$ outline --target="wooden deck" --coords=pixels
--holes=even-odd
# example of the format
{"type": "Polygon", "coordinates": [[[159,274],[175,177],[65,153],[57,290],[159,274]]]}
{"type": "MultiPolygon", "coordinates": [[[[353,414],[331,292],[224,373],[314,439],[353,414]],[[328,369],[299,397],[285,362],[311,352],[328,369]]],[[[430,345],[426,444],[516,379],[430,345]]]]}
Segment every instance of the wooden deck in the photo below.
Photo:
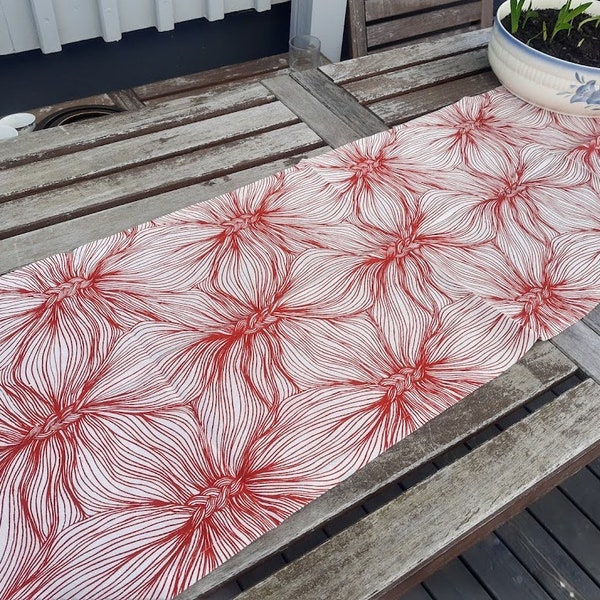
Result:
{"type": "MultiPolygon", "coordinates": [[[[538,344],[511,370],[432,421],[358,473],[300,511],[179,596],[179,600],[219,599],[262,600],[281,598],[323,599],[408,598],[413,600],[565,598],[600,600],[600,417],[599,309],[552,341],[538,344]],[[440,515],[424,503],[426,498],[451,498],[440,515]],[[472,497],[479,497],[478,510],[465,515],[465,506],[472,497]],[[408,543],[397,543],[401,531],[412,531],[408,543]]],[[[0,146],[2,221],[0,225],[0,273],[242,186],[313,155],[435,110],[463,97],[492,89],[498,83],[489,69],[485,49],[490,31],[484,30],[323,67],[316,73],[287,74],[279,58],[258,72],[218,83],[195,76],[113,94],[127,111],[101,120],[40,132],[0,146]]]]}

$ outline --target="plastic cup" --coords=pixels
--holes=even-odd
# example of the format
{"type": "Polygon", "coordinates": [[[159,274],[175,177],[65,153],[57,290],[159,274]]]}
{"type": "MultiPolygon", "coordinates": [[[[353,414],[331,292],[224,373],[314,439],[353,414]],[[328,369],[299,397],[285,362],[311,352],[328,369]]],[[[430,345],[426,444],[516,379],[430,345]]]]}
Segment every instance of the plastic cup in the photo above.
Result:
{"type": "Polygon", "coordinates": [[[320,51],[321,43],[318,37],[307,35],[297,35],[290,40],[289,45],[289,68],[293,71],[301,71],[318,68],[320,62],[320,51]]]}

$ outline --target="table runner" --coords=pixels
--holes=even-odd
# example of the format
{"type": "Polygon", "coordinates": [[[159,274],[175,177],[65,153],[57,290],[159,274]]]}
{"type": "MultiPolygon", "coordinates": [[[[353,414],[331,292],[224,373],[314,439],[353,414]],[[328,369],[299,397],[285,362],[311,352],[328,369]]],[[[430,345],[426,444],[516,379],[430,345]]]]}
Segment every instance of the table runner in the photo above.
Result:
{"type": "Polygon", "coordinates": [[[228,194],[28,266],[0,278],[0,597],[7,600],[52,599],[169,599],[295,511],[358,469],[391,445],[516,362],[538,338],[549,339],[592,309],[600,300],[600,120],[558,116],[527,105],[499,88],[374,136],[360,140],[228,194]]]}

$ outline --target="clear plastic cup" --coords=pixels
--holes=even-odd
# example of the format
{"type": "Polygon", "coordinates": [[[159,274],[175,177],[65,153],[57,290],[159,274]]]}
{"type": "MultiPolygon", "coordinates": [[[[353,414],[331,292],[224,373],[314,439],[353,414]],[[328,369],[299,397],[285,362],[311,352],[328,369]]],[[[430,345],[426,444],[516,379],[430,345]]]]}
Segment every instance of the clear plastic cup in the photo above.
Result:
{"type": "Polygon", "coordinates": [[[321,43],[318,37],[302,34],[304,35],[298,35],[292,38],[289,43],[289,68],[293,71],[301,71],[318,68],[320,61],[320,51],[321,43]]]}

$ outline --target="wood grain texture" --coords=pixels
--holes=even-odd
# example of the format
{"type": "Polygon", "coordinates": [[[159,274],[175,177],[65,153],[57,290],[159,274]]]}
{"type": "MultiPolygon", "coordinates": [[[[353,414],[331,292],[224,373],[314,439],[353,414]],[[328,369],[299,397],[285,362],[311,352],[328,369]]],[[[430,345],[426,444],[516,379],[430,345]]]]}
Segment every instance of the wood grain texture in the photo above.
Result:
{"type": "Polygon", "coordinates": [[[500,85],[495,75],[490,71],[480,73],[442,83],[412,92],[407,92],[397,96],[369,104],[369,110],[376,114],[386,125],[393,126],[426,114],[458,101],[465,96],[477,95],[490,90],[500,85]]]}
{"type": "Polygon", "coordinates": [[[553,344],[557,347],[584,371],[598,382],[600,382],[600,336],[590,327],[583,321],[579,321],[551,340],[553,344]]]}
{"type": "MultiPolygon", "coordinates": [[[[583,570],[529,512],[524,511],[499,528],[497,534],[504,543],[519,560],[556,600],[585,600],[595,598],[600,598],[600,588],[583,570]]],[[[563,483],[561,487],[573,479],[576,475],[563,483]]],[[[583,469],[579,472],[588,472],[593,477],[588,469],[583,469]]]]}
{"type": "Polygon", "coordinates": [[[336,85],[326,76],[318,70],[310,70],[291,74],[291,76],[305,89],[335,115],[355,131],[358,137],[365,137],[389,129],[378,117],[358,103],[346,90],[336,85]]]}
{"type": "Polygon", "coordinates": [[[460,560],[456,559],[451,561],[433,574],[422,584],[433,594],[436,600],[492,600],[491,596],[487,593],[485,589],[468,569],[464,565],[460,560]]]}
{"type": "Polygon", "coordinates": [[[364,0],[366,17],[367,21],[379,20],[397,16],[408,13],[440,7],[448,4],[452,4],[454,0],[364,0]]]}
{"type": "Polygon", "coordinates": [[[133,90],[141,100],[146,101],[182,92],[186,92],[199,90],[228,82],[243,80],[247,86],[250,78],[263,79],[270,73],[275,73],[288,67],[287,54],[280,54],[255,60],[192,74],[184,75],[177,77],[134,87],[133,90]]]}
{"type": "Polygon", "coordinates": [[[13,270],[24,265],[60,252],[66,252],[91,241],[103,238],[139,224],[193,204],[233,190],[290,167],[305,158],[318,155],[330,148],[323,147],[316,150],[292,155],[288,157],[234,172],[204,182],[144,198],[122,205],[79,217],[65,215],[65,219],[52,225],[0,240],[0,274],[13,270]]]}
{"type": "Polygon", "coordinates": [[[373,77],[349,83],[345,87],[359,102],[367,104],[392,97],[398,94],[436,85],[446,81],[489,70],[489,65],[486,48],[462,54],[386,73],[373,77]]]}
{"type": "Polygon", "coordinates": [[[583,319],[584,323],[595,331],[600,334],[600,305],[598,305],[589,313],[583,319]]]}
{"type": "Polygon", "coordinates": [[[334,520],[338,516],[363,503],[388,485],[394,483],[475,433],[483,429],[577,371],[575,365],[548,342],[539,342],[517,363],[504,373],[434,419],[382,454],[362,469],[292,515],[276,528],[254,542],[188,589],[178,600],[195,600],[215,591],[230,580],[274,554],[282,551],[296,540],[334,520]]]}
{"type": "Polygon", "coordinates": [[[30,133],[0,145],[0,190],[3,183],[3,170],[9,167],[32,162],[58,155],[82,150],[127,138],[140,136],[150,132],[168,129],[219,115],[233,112],[271,102],[273,97],[264,86],[257,83],[237,88],[224,94],[209,92],[202,96],[187,97],[143,109],[124,112],[106,117],[30,133]]]}
{"type": "Polygon", "coordinates": [[[31,177],[31,166],[27,164],[4,170],[1,176],[0,201],[41,191],[47,188],[64,186],[73,181],[95,177],[114,172],[120,172],[136,166],[163,160],[224,142],[297,123],[297,117],[279,101],[180,126],[145,134],[141,137],[129,138],[98,146],[78,152],[38,161],[35,167],[35,178],[31,177]]]}
{"type": "Polygon", "coordinates": [[[284,75],[266,80],[263,83],[273,94],[315,132],[331,147],[338,147],[355,140],[361,136],[356,130],[329,109],[290,76],[284,75]]]}
{"type": "Polygon", "coordinates": [[[472,573],[476,575],[479,580],[485,583],[493,598],[527,598],[527,600],[553,600],[536,580],[510,551],[498,536],[492,534],[464,552],[461,557],[472,573]]]}
{"type": "Polygon", "coordinates": [[[492,440],[377,511],[239,596],[239,600],[273,600],[293,597],[305,600],[321,600],[325,598],[343,598],[347,600],[361,600],[396,597],[420,577],[420,572],[436,566],[458,551],[460,545],[472,542],[474,536],[483,536],[530,500],[558,483],[600,451],[600,387],[588,380],[492,440]]]}
{"type": "Polygon", "coordinates": [[[491,30],[485,29],[455,35],[447,39],[409,45],[397,50],[391,50],[337,63],[321,66],[320,70],[338,84],[343,84],[356,80],[371,77],[413,65],[427,62],[481,48],[486,48],[490,38],[491,30]]]}
{"type": "Polygon", "coordinates": [[[367,44],[369,48],[379,46],[430,33],[471,23],[479,22],[481,17],[481,2],[473,2],[454,6],[446,7],[438,11],[430,11],[422,14],[412,15],[389,21],[367,25],[367,44]]]}
{"type": "Polygon", "coordinates": [[[600,548],[600,529],[578,509],[569,498],[558,489],[552,491],[532,504],[528,509],[538,521],[542,522],[545,528],[572,557],[596,582],[600,582],[600,562],[598,558],[598,548],[600,548]]]}
{"type": "Polygon", "coordinates": [[[347,11],[348,28],[350,44],[350,53],[353,58],[367,55],[366,21],[365,8],[365,0],[348,0],[347,11]]]}
{"type": "Polygon", "coordinates": [[[2,206],[3,221],[0,225],[0,237],[7,237],[123,204],[175,189],[181,188],[255,166],[318,148],[324,145],[321,139],[304,124],[298,124],[251,136],[166,159],[153,163],[145,164],[92,179],[78,181],[69,186],[45,191],[14,200],[2,206]]]}

